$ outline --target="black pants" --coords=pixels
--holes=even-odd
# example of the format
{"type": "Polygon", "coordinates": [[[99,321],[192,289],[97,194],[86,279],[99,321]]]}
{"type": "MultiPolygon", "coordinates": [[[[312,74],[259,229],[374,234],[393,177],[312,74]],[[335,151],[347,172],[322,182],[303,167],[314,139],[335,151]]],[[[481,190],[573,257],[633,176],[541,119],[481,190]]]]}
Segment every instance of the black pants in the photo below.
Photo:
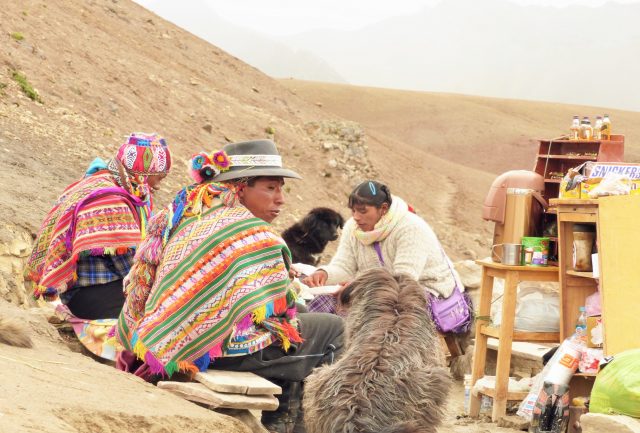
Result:
{"type": "Polygon", "coordinates": [[[123,280],[119,279],[105,284],[75,288],[65,298],[63,295],[63,301],[74,315],[79,318],[89,320],[115,318],[118,317],[123,307],[125,299],[123,291],[123,280]]]}
{"type": "Polygon", "coordinates": [[[344,327],[342,318],[335,315],[324,313],[302,313],[298,315],[300,333],[304,341],[300,343],[293,343],[288,352],[284,352],[282,348],[275,344],[253,354],[244,356],[220,358],[214,360],[210,366],[214,369],[240,371],[249,371],[265,378],[295,382],[301,382],[308,376],[315,367],[331,362],[340,355],[343,347],[343,331],[344,327]]]}

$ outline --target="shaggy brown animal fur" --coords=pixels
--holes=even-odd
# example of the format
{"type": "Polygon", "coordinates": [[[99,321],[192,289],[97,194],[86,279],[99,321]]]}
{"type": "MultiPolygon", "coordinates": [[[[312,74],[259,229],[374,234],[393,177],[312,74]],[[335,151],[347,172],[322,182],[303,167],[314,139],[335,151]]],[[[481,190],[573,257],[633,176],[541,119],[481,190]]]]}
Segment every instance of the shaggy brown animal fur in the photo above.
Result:
{"type": "Polygon", "coordinates": [[[0,318],[0,343],[6,344],[12,346],[29,348],[33,346],[31,339],[28,334],[25,326],[13,320],[11,320],[0,318]]]}
{"type": "Polygon", "coordinates": [[[433,324],[425,309],[426,301],[424,291],[416,281],[405,275],[392,275],[384,269],[373,269],[362,274],[340,294],[340,302],[349,308],[345,326],[345,351],[340,359],[334,364],[317,369],[306,379],[304,400],[305,422],[308,433],[361,433],[376,432],[435,433],[442,420],[451,383],[447,370],[443,367],[444,355],[433,324]]]}

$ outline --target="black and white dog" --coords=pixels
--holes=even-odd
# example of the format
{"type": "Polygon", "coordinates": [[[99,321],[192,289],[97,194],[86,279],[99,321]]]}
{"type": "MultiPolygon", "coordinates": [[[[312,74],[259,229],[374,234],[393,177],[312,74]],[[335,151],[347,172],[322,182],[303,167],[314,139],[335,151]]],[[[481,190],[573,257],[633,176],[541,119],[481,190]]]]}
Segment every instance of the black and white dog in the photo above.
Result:
{"type": "Polygon", "coordinates": [[[283,231],[282,236],[292,253],[293,263],[303,263],[315,266],[319,263],[319,257],[315,257],[323,252],[329,241],[335,241],[338,237],[338,230],[344,226],[344,218],[337,212],[329,208],[323,207],[319,207],[313,209],[300,221],[283,231]]]}

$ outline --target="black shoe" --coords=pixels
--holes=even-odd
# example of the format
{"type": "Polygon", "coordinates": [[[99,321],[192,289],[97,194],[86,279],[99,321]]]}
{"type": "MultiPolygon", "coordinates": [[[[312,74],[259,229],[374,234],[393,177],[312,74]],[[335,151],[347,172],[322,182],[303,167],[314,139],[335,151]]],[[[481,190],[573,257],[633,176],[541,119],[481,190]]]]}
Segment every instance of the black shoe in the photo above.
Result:
{"type": "Polygon", "coordinates": [[[293,433],[294,429],[294,420],[290,417],[288,413],[276,411],[276,412],[262,412],[261,422],[266,429],[271,433],[293,433]]]}
{"type": "Polygon", "coordinates": [[[306,428],[304,422],[304,411],[300,410],[293,428],[292,433],[306,433],[306,428]]]}

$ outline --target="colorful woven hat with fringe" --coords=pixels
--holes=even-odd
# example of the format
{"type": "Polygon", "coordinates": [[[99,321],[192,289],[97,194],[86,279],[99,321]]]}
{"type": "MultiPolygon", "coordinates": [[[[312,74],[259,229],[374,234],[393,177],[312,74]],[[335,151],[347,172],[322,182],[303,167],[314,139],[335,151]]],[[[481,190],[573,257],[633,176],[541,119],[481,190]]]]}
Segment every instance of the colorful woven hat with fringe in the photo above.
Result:
{"type": "Polygon", "coordinates": [[[132,133],[127,139],[125,143],[120,146],[116,158],[122,163],[126,170],[133,174],[146,176],[153,175],[165,174],[169,172],[171,165],[171,158],[169,149],[164,138],[155,133],[132,133]]]}

